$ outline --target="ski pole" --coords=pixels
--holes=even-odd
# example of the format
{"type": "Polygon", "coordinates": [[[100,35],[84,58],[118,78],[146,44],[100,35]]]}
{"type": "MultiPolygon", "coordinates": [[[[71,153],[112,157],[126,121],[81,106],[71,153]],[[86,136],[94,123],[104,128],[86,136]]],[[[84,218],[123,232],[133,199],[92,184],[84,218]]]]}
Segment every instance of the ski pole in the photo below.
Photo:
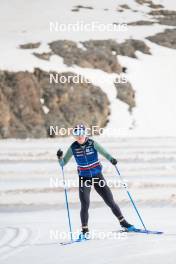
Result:
{"type": "Polygon", "coordinates": [[[65,181],[65,176],[64,171],[63,164],[61,165],[62,173],[64,188],[65,198],[65,202],[67,211],[68,222],[69,224],[70,238],[72,242],[73,239],[72,227],[71,222],[70,213],[68,200],[67,189],[65,181]]]}
{"type": "MultiPolygon", "coordinates": [[[[147,230],[145,225],[139,212],[135,204],[129,191],[128,190],[126,185],[124,183],[123,187],[127,190],[126,191],[131,203],[132,203],[133,207],[135,210],[143,226],[145,230],[147,230]]],[[[121,181],[124,182],[119,170],[116,164],[115,167],[121,181]]]]}

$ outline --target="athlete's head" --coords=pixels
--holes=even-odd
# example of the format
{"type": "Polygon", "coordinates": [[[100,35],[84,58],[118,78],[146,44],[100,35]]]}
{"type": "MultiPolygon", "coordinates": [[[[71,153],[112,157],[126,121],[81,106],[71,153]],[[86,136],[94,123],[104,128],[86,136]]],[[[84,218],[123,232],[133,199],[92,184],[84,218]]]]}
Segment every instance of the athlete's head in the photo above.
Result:
{"type": "Polygon", "coordinates": [[[87,136],[86,131],[86,126],[85,128],[84,124],[77,124],[74,128],[72,133],[76,140],[79,144],[83,144],[86,140],[87,136]]]}

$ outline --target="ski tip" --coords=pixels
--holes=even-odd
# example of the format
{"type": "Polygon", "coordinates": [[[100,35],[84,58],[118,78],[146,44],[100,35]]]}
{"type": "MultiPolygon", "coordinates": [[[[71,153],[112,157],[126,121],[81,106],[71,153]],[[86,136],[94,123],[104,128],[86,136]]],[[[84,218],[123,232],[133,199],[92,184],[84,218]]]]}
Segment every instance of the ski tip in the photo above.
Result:
{"type": "Polygon", "coordinates": [[[150,234],[164,234],[164,232],[160,231],[153,231],[147,230],[147,233],[150,234]]]}
{"type": "Polygon", "coordinates": [[[60,245],[64,246],[65,245],[69,245],[74,243],[78,243],[90,240],[90,238],[88,239],[84,238],[84,239],[77,238],[79,239],[63,242],[61,242],[60,245]]]}
{"type": "Polygon", "coordinates": [[[162,234],[165,232],[160,231],[156,231],[144,229],[138,229],[134,227],[132,228],[127,229],[127,232],[141,233],[150,234],[159,234],[157,235],[162,234]]]}
{"type": "Polygon", "coordinates": [[[68,241],[66,242],[60,242],[61,247],[62,246],[67,245],[74,243],[74,241],[68,241]]]}

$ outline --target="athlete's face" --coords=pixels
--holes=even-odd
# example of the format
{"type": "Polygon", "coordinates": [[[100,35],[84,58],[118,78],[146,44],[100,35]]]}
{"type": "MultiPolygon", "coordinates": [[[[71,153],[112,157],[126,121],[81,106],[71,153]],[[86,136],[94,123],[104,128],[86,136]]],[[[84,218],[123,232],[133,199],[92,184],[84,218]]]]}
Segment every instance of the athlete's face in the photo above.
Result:
{"type": "Polygon", "coordinates": [[[86,136],[85,135],[81,135],[79,136],[75,136],[76,141],[80,144],[83,144],[85,142],[86,138],[86,136]]]}

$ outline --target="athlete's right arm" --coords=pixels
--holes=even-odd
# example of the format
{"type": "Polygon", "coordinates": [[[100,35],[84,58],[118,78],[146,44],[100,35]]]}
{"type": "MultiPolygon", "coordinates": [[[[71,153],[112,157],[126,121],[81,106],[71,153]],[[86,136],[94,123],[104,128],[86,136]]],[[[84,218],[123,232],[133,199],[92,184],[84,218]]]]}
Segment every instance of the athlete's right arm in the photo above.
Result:
{"type": "Polygon", "coordinates": [[[59,162],[61,166],[65,166],[71,158],[73,155],[71,147],[69,147],[66,153],[63,158],[59,159],[59,162]]]}

